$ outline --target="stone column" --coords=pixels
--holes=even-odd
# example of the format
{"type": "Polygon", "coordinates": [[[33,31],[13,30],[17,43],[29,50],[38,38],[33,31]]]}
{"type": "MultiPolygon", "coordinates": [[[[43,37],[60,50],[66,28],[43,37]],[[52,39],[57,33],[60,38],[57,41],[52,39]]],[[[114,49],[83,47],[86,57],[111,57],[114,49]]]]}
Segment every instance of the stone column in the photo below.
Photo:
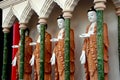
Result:
{"type": "Polygon", "coordinates": [[[7,76],[7,71],[6,73],[7,69],[7,65],[8,51],[8,34],[10,31],[8,27],[4,27],[3,29],[4,35],[4,42],[3,55],[3,61],[2,74],[2,80],[6,80],[7,76]]]}
{"type": "Polygon", "coordinates": [[[103,49],[104,51],[103,45],[104,47],[103,42],[103,12],[106,7],[105,2],[107,1],[105,0],[94,0],[95,6],[94,6],[97,11],[97,51],[98,59],[97,57],[98,61],[98,80],[104,80],[104,56],[103,53],[104,55],[103,49]]]}
{"type": "Polygon", "coordinates": [[[20,67],[19,71],[20,69],[19,74],[19,80],[23,80],[24,78],[24,56],[25,42],[25,30],[27,27],[25,23],[20,23],[20,27],[19,25],[20,31],[20,65],[19,69],[20,67]]]}
{"type": "Polygon", "coordinates": [[[71,11],[63,11],[63,16],[65,19],[65,52],[64,56],[65,66],[65,80],[70,80],[70,20],[72,16],[71,11]]]}
{"type": "Polygon", "coordinates": [[[118,18],[118,49],[119,61],[119,73],[120,71],[120,7],[118,7],[117,6],[116,11],[118,18]]]}
{"type": "Polygon", "coordinates": [[[40,80],[44,80],[44,61],[45,47],[45,25],[47,24],[47,20],[44,18],[40,18],[38,23],[40,23],[40,80]]]}

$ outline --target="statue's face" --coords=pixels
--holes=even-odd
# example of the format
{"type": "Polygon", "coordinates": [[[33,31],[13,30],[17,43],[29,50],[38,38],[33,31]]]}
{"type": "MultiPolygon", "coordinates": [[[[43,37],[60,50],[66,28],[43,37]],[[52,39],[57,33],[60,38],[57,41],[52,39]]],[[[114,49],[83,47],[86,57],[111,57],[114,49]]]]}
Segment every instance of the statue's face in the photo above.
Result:
{"type": "Polygon", "coordinates": [[[57,21],[59,29],[60,28],[64,28],[64,19],[60,18],[62,19],[58,19],[57,21]]]}
{"type": "Polygon", "coordinates": [[[96,22],[97,18],[96,13],[95,11],[92,11],[88,12],[88,19],[91,23],[96,22]]]}
{"type": "Polygon", "coordinates": [[[28,36],[29,36],[29,32],[26,30],[25,35],[28,36]]]}
{"type": "MultiPolygon", "coordinates": [[[[25,36],[29,36],[28,33],[28,31],[25,31],[25,36]]],[[[20,36],[21,34],[21,30],[19,30],[20,36]]]]}
{"type": "Polygon", "coordinates": [[[40,24],[38,24],[37,26],[37,30],[40,34],[40,24]]]}

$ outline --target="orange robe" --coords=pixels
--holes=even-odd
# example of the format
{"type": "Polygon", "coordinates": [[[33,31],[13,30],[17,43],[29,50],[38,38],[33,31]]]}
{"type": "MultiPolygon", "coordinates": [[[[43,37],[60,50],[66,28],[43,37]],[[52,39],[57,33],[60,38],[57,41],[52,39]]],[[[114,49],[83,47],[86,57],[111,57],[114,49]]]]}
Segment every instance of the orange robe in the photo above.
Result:
{"type": "MultiPolygon", "coordinates": [[[[55,53],[56,57],[55,73],[55,80],[64,80],[65,75],[64,77],[65,70],[64,57],[65,52],[64,54],[64,41],[65,33],[63,32],[62,40],[61,38],[56,44],[53,52],[55,53]]],[[[70,33],[70,80],[74,80],[75,65],[74,62],[74,51],[75,47],[74,40],[74,32],[71,28],[70,33]]]]}
{"type": "MultiPolygon", "coordinates": [[[[86,80],[98,80],[98,73],[97,66],[98,68],[97,63],[97,39],[96,38],[97,34],[97,30],[95,25],[94,30],[94,34],[91,34],[90,37],[86,38],[85,37],[83,48],[84,52],[85,51],[87,59],[86,57],[85,69],[87,70],[85,70],[86,76],[86,80]]],[[[108,64],[108,45],[109,47],[108,33],[107,24],[104,23],[103,26],[103,33],[104,41],[103,39],[104,43],[104,76],[105,76],[104,80],[108,80],[108,73],[109,69],[108,64]]],[[[88,30],[90,26],[91,25],[88,26],[86,31],[88,32],[88,30]]]]}
{"type": "MultiPolygon", "coordinates": [[[[28,45],[32,42],[32,39],[28,36],[26,36],[25,39],[25,47],[24,60],[24,80],[31,80],[32,67],[30,66],[29,62],[32,56],[32,48],[33,50],[32,46],[28,45]]],[[[17,75],[19,75],[20,61],[20,49],[19,47],[17,54],[16,52],[17,62],[17,75]]],[[[20,79],[18,77],[20,76],[17,76],[17,80],[20,79]]]]}
{"type": "MultiPolygon", "coordinates": [[[[51,35],[50,34],[46,32],[45,35],[45,53],[44,58],[45,56],[44,61],[45,59],[44,66],[44,70],[45,68],[44,75],[44,80],[51,80],[51,65],[50,61],[51,55],[51,46],[52,48],[50,40],[51,39],[51,35]]],[[[34,66],[35,70],[34,68],[35,71],[34,72],[34,80],[41,80],[39,79],[40,75],[40,72],[39,74],[40,70],[40,43],[38,43],[37,42],[36,47],[33,53],[35,56],[35,62],[34,66]]]]}

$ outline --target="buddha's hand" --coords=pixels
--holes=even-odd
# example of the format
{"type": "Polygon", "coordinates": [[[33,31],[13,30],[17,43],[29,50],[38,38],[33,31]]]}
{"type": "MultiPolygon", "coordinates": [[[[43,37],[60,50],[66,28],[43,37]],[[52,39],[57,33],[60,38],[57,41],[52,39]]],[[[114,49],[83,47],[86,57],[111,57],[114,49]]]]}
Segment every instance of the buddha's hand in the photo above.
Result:
{"type": "Polygon", "coordinates": [[[55,65],[55,61],[56,57],[55,59],[55,53],[53,53],[51,59],[50,58],[51,65],[55,65]]]}
{"type": "Polygon", "coordinates": [[[52,42],[57,42],[59,40],[57,38],[53,38],[49,40],[52,42]]]}
{"type": "Polygon", "coordinates": [[[29,62],[32,67],[34,64],[35,56],[33,54],[32,57],[29,62]]]}
{"type": "Polygon", "coordinates": [[[86,62],[86,58],[85,51],[83,50],[81,55],[80,58],[81,64],[85,64],[86,62]]]}
{"type": "Polygon", "coordinates": [[[12,48],[19,48],[19,45],[13,45],[12,48]]]}
{"type": "Polygon", "coordinates": [[[36,42],[32,42],[28,44],[31,46],[36,45],[36,42]]]}
{"type": "Polygon", "coordinates": [[[82,38],[86,38],[90,37],[90,34],[85,33],[78,36],[82,38]]]}
{"type": "Polygon", "coordinates": [[[12,66],[16,66],[17,60],[17,58],[16,55],[12,61],[12,66]]]}

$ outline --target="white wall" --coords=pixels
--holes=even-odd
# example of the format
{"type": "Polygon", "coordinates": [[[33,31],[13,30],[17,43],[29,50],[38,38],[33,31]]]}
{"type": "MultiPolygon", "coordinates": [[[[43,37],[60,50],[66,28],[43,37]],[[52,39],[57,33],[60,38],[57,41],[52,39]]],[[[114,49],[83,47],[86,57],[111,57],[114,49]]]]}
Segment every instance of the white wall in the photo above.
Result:
{"type": "MultiPolygon", "coordinates": [[[[82,45],[83,41],[83,39],[79,38],[79,34],[81,34],[85,32],[86,27],[89,23],[88,19],[87,18],[87,10],[93,5],[93,1],[91,0],[80,0],[73,13],[73,16],[71,20],[71,28],[75,29],[74,30],[75,36],[75,47],[76,45],[75,52],[75,80],[85,80],[84,77],[85,79],[84,72],[84,68],[82,64],[81,66],[79,59],[81,52],[82,45]]],[[[109,51],[109,64],[110,68],[109,75],[109,80],[118,80],[120,79],[119,75],[119,71],[118,54],[118,45],[117,41],[118,43],[117,32],[118,32],[117,29],[117,15],[116,17],[114,6],[112,2],[108,0],[107,7],[104,12],[104,22],[107,23],[109,31],[109,40],[110,44],[109,51]]],[[[59,29],[58,29],[56,20],[58,19],[56,19],[62,12],[63,11],[59,8],[61,7],[55,6],[48,20],[48,27],[47,31],[53,36],[51,37],[55,37],[56,34],[59,29]]],[[[37,23],[38,19],[36,15],[34,15],[30,21],[30,22],[29,26],[31,30],[31,34],[30,34],[34,41],[35,41],[36,29],[35,24],[37,23]]],[[[54,48],[54,43],[53,46],[54,48]]]]}

